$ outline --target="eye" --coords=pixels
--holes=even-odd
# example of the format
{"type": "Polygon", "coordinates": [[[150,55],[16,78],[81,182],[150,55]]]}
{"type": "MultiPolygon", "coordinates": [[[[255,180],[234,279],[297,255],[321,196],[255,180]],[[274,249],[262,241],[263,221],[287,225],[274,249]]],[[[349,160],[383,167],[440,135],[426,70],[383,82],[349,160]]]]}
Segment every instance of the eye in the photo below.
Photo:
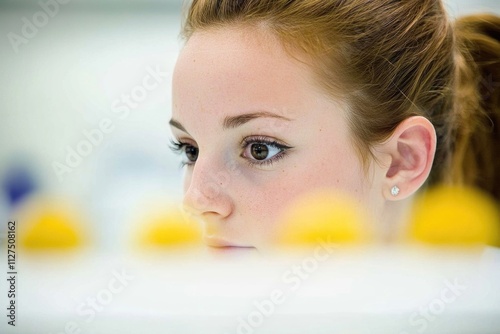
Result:
{"type": "Polygon", "coordinates": [[[264,137],[255,137],[251,138],[245,138],[243,141],[242,146],[244,150],[242,154],[242,157],[246,158],[250,163],[255,164],[263,165],[264,164],[271,164],[276,161],[284,157],[285,151],[291,148],[274,140],[269,139],[264,137]]]}
{"type": "Polygon", "coordinates": [[[185,159],[181,162],[181,166],[188,165],[193,165],[196,160],[197,160],[199,152],[199,150],[197,147],[186,142],[179,141],[177,142],[171,139],[171,143],[170,147],[174,153],[181,154],[183,154],[185,159]]]}
{"type": "Polygon", "coordinates": [[[281,152],[281,150],[280,149],[269,144],[261,143],[254,143],[249,146],[249,149],[251,157],[259,161],[265,160],[272,157],[281,152]]]}
{"type": "Polygon", "coordinates": [[[198,154],[199,149],[195,147],[190,145],[186,145],[185,148],[185,154],[188,160],[192,162],[194,162],[197,160],[198,154]]]}

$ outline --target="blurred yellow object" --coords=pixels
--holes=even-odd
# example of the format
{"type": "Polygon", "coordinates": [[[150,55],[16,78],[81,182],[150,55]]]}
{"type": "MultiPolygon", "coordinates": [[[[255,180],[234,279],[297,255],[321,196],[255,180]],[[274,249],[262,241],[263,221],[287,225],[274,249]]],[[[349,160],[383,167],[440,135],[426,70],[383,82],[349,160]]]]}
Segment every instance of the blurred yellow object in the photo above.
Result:
{"type": "Polygon", "coordinates": [[[19,224],[23,226],[19,234],[20,246],[26,249],[37,250],[60,249],[72,249],[81,246],[84,242],[85,237],[79,219],[80,216],[77,211],[68,204],[62,204],[61,201],[43,199],[24,208],[24,216],[20,219],[19,224]]]}
{"type": "Polygon", "coordinates": [[[168,247],[173,246],[183,246],[188,245],[201,244],[202,240],[202,233],[199,224],[192,220],[178,208],[173,207],[149,214],[149,218],[145,219],[145,224],[141,226],[141,233],[139,233],[139,244],[142,246],[168,247]]]}
{"type": "Polygon", "coordinates": [[[350,198],[347,196],[324,191],[309,194],[301,198],[288,209],[282,221],[282,229],[278,236],[278,243],[285,246],[289,245],[302,246],[314,245],[320,243],[345,244],[361,244],[370,242],[373,237],[361,208],[350,198]]]}
{"type": "Polygon", "coordinates": [[[428,191],[416,200],[410,220],[410,238],[416,241],[438,245],[479,245],[483,244],[498,245],[500,230],[500,217],[498,205],[495,201],[479,190],[464,187],[440,186],[428,191]]]}

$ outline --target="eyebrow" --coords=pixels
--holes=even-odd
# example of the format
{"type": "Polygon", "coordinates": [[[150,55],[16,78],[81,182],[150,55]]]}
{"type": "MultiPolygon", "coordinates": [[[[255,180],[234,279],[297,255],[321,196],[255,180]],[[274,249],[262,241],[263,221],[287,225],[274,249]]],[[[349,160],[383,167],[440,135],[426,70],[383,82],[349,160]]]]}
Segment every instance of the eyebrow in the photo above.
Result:
{"type": "MultiPolygon", "coordinates": [[[[226,116],[222,123],[222,127],[224,130],[229,129],[233,129],[243,125],[254,119],[261,118],[272,118],[279,119],[287,121],[291,121],[291,119],[271,112],[265,111],[256,112],[248,113],[236,116],[226,116]]],[[[172,118],[169,122],[170,125],[185,132],[189,134],[181,123],[173,119],[172,118]]]]}
{"type": "Polygon", "coordinates": [[[259,111],[261,112],[256,112],[244,114],[236,116],[230,116],[232,117],[226,116],[224,119],[222,126],[223,129],[232,129],[240,126],[254,119],[259,118],[274,118],[283,120],[288,121],[292,121],[289,118],[276,114],[266,111],[259,111]]]}
{"type": "Polygon", "coordinates": [[[169,122],[170,125],[187,133],[188,134],[189,134],[188,132],[181,123],[173,119],[172,118],[169,122]]]}

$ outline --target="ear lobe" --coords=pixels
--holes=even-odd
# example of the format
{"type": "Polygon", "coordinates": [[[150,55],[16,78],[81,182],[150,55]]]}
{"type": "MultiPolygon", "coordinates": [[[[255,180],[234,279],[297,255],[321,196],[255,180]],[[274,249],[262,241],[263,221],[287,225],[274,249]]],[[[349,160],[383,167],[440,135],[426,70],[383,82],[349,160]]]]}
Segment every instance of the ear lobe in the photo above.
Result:
{"type": "Polygon", "coordinates": [[[395,200],[407,198],[418,190],[424,183],[428,177],[431,170],[436,148],[436,135],[434,127],[426,118],[419,116],[413,116],[400,123],[389,140],[384,144],[385,150],[391,157],[391,162],[389,167],[385,176],[384,189],[383,193],[387,199],[395,200]],[[396,185],[399,189],[397,196],[391,195],[391,190],[396,185]]]}

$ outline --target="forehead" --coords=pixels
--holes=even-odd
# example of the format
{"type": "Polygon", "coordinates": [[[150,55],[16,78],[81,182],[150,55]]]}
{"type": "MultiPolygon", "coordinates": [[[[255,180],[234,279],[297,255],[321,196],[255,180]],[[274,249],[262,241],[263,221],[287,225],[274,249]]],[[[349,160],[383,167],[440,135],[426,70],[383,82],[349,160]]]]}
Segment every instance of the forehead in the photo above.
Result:
{"type": "Polygon", "coordinates": [[[182,121],[184,114],[202,110],[213,114],[232,115],[259,108],[276,109],[299,110],[304,107],[308,98],[314,91],[311,78],[311,73],[307,66],[290,57],[283,49],[277,38],[264,31],[248,28],[227,28],[216,30],[197,32],[193,34],[181,52],[177,61],[173,76],[173,117],[182,121]]]}

